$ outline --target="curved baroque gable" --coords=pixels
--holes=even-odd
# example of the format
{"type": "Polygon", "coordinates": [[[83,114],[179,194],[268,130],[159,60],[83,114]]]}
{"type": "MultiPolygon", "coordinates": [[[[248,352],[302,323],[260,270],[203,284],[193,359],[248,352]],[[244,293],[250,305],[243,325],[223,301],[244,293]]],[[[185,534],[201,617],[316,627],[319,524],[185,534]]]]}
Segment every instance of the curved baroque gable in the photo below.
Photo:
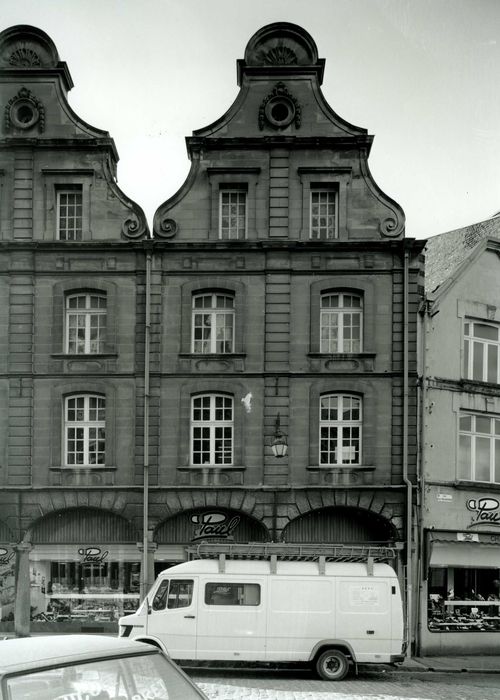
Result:
{"type": "Polygon", "coordinates": [[[25,70],[30,69],[52,69],[57,67],[59,63],[59,58],[56,47],[48,35],[38,28],[27,25],[16,25],[0,33],[0,68],[25,70]]]}
{"type": "Polygon", "coordinates": [[[310,65],[318,64],[318,54],[316,44],[310,35],[302,28],[294,24],[277,22],[264,27],[255,33],[248,43],[245,52],[245,61],[248,66],[310,65]]]}

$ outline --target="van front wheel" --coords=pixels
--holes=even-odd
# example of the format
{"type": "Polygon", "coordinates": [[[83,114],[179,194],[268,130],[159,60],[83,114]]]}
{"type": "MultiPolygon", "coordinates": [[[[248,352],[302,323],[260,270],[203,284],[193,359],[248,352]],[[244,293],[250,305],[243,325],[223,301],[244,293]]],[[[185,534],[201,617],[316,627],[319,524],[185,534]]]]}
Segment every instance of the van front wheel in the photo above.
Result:
{"type": "Polygon", "coordinates": [[[347,657],[340,651],[334,649],[330,649],[322,653],[318,658],[316,664],[316,670],[319,676],[324,680],[337,681],[342,680],[347,674],[349,670],[349,663],[347,657]]]}

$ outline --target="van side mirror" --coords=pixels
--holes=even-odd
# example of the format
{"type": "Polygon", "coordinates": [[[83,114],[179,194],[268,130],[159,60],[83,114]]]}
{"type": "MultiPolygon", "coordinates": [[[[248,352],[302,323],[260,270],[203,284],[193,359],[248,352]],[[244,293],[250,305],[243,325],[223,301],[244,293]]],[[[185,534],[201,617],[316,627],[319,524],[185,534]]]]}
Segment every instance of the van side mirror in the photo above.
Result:
{"type": "Polygon", "coordinates": [[[147,612],[147,613],[149,616],[152,612],[152,607],[148,598],[146,598],[147,612]]]}

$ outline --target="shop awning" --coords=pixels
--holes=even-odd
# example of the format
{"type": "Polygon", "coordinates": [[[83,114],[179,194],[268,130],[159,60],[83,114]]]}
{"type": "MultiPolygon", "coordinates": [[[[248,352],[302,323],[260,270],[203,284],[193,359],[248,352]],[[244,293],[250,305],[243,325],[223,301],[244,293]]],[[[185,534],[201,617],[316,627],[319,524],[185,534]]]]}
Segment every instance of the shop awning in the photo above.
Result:
{"type": "Polygon", "coordinates": [[[430,567],[481,568],[497,569],[500,568],[500,545],[491,545],[474,542],[447,542],[433,541],[431,545],[430,567]]]}

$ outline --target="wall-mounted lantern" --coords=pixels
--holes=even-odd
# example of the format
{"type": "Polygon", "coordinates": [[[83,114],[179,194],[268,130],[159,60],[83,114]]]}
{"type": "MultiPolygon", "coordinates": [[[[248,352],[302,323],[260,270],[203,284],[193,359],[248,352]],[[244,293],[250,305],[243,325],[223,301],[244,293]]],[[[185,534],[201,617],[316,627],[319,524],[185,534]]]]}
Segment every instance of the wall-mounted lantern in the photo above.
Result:
{"type": "Polygon", "coordinates": [[[287,439],[285,434],[283,434],[280,428],[280,414],[278,413],[276,418],[275,425],[275,433],[274,438],[272,442],[271,447],[273,454],[276,458],[281,458],[286,456],[288,448],[287,439]]]}

